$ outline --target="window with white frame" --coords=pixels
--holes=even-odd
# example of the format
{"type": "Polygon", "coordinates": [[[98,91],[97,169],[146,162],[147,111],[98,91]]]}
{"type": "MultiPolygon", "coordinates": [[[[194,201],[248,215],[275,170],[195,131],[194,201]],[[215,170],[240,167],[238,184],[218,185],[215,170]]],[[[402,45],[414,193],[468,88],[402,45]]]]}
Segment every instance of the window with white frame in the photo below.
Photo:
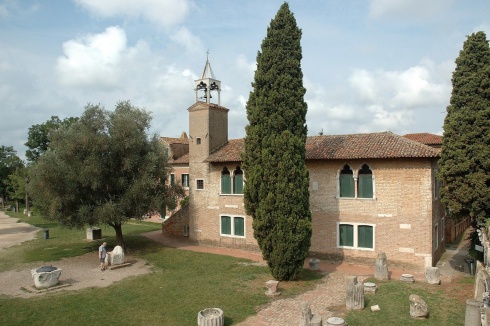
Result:
{"type": "Polygon", "coordinates": [[[176,174],[172,173],[170,175],[170,186],[174,186],[175,184],[175,175],[176,174]]]}
{"type": "Polygon", "coordinates": [[[196,189],[199,190],[204,190],[204,180],[202,179],[196,179],[196,189]]]}
{"type": "Polygon", "coordinates": [[[243,172],[238,165],[233,172],[233,174],[229,171],[227,167],[223,167],[221,174],[221,194],[243,194],[243,172]]]}
{"type": "Polygon", "coordinates": [[[365,198],[367,199],[374,198],[374,178],[373,173],[371,169],[368,164],[363,164],[359,170],[353,171],[349,164],[345,164],[342,169],[338,173],[338,198],[365,198]]]}
{"type": "Polygon", "coordinates": [[[440,190],[440,184],[439,180],[437,176],[438,172],[437,168],[434,172],[434,198],[437,199],[439,198],[440,190]]]}
{"type": "Polygon", "coordinates": [[[245,237],[245,217],[241,216],[225,215],[220,215],[220,235],[223,236],[241,237],[245,237]]]}
{"type": "Polygon", "coordinates": [[[338,247],[343,248],[357,249],[370,250],[374,250],[375,232],[375,225],[370,224],[354,223],[337,223],[338,226],[337,231],[337,243],[338,247]]]}
{"type": "Polygon", "coordinates": [[[183,173],[181,177],[182,179],[182,187],[187,188],[189,187],[189,174],[185,174],[183,173]]]}

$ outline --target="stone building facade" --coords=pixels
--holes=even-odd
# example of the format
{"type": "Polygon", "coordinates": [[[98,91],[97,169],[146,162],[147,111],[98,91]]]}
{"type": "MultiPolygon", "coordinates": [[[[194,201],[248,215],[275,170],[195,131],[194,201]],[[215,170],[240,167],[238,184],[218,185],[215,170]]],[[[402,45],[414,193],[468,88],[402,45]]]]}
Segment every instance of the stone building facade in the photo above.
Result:
{"type": "MultiPolygon", "coordinates": [[[[385,252],[390,263],[410,266],[421,269],[435,264],[444,250],[444,210],[438,196],[438,184],[435,177],[440,150],[389,132],[363,134],[314,136],[307,138],[306,151],[306,163],[310,179],[310,203],[313,231],[309,255],[321,258],[366,261],[373,261],[381,250],[385,252]]],[[[191,240],[204,244],[252,250],[258,250],[258,245],[253,235],[252,218],[245,213],[243,199],[243,188],[246,182],[246,171],[241,170],[241,156],[243,152],[243,139],[228,140],[228,110],[219,104],[210,103],[210,85],[215,81],[214,76],[204,78],[209,63],[207,62],[203,77],[194,84],[198,85],[203,80],[206,87],[200,89],[196,86],[196,103],[189,108],[189,152],[176,161],[189,167],[189,200],[188,216],[169,217],[174,230],[183,229],[191,240]],[[197,100],[199,90],[204,92],[204,101],[197,100]]],[[[163,231],[168,231],[164,224],[163,231]]]]}

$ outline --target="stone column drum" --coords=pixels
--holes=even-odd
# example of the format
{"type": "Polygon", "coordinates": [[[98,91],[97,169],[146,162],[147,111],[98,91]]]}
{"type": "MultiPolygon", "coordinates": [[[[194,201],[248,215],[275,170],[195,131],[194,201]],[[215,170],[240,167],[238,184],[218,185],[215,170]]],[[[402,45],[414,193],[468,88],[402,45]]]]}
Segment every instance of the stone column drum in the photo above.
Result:
{"type": "Polygon", "coordinates": [[[365,302],[364,301],[364,287],[363,283],[357,283],[357,276],[349,276],[347,279],[345,288],[346,292],[346,308],[351,310],[353,309],[360,310],[364,309],[365,302]]]}
{"type": "Polygon", "coordinates": [[[199,310],[198,317],[198,326],[224,326],[224,315],[222,310],[218,308],[207,308],[200,311],[199,310]]]}

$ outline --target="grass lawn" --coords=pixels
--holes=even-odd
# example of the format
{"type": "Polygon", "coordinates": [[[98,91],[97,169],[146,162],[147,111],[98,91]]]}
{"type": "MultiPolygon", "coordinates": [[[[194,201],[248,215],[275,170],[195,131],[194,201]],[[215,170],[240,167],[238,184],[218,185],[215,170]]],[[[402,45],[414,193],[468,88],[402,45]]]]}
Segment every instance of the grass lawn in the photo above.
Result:
{"type": "MultiPolygon", "coordinates": [[[[464,325],[465,313],[465,304],[452,297],[448,297],[447,293],[442,290],[440,286],[423,283],[406,283],[398,280],[386,281],[379,281],[372,279],[370,281],[377,284],[378,290],[376,294],[370,294],[365,296],[365,308],[361,311],[349,311],[345,319],[349,326],[358,325],[432,325],[436,326],[445,325],[464,325]],[[425,320],[418,320],[410,317],[409,295],[417,294],[427,303],[429,310],[429,318],[425,320]],[[378,304],[381,310],[378,312],[371,312],[370,307],[378,304]]],[[[469,277],[454,285],[454,287],[473,287],[474,282],[474,278],[469,277]]]]}
{"type": "MultiPolygon", "coordinates": [[[[257,307],[273,300],[264,295],[266,281],[271,278],[268,268],[251,264],[250,261],[224,256],[192,252],[163,247],[137,234],[161,228],[159,224],[136,223],[123,226],[125,241],[132,254],[148,261],[152,267],[153,273],[126,279],[105,288],[90,288],[82,290],[51,293],[28,299],[0,297],[0,325],[61,325],[82,323],[92,325],[134,325],[155,324],[171,326],[192,325],[197,324],[197,312],[205,308],[218,307],[225,311],[225,325],[232,325],[255,313],[257,307]]],[[[43,239],[41,230],[40,239],[33,240],[0,252],[1,266],[3,270],[17,268],[26,262],[52,260],[96,251],[99,243],[85,241],[85,230],[69,230],[61,228],[55,223],[47,222],[35,215],[30,218],[8,213],[40,227],[50,227],[50,240],[43,239]]],[[[312,288],[316,282],[321,281],[321,274],[307,270],[302,272],[298,281],[290,282],[281,286],[282,297],[292,296],[312,288]]],[[[108,228],[103,230],[104,239],[109,243],[115,243],[113,231],[108,228]]]]}
{"type": "MultiPolygon", "coordinates": [[[[197,312],[205,308],[220,307],[225,313],[225,325],[234,325],[254,314],[258,308],[274,299],[265,296],[265,282],[271,278],[268,268],[252,264],[246,260],[231,257],[187,251],[163,247],[140,235],[143,232],[161,229],[158,223],[132,222],[123,226],[125,241],[130,250],[130,254],[146,260],[152,267],[152,273],[125,279],[105,288],[89,288],[81,290],[49,293],[28,299],[0,297],[0,325],[57,325],[74,324],[101,325],[153,325],[178,326],[197,325],[197,312]]],[[[348,311],[345,318],[349,326],[364,325],[464,325],[465,306],[461,299],[466,297],[466,291],[473,287],[473,278],[465,278],[460,282],[437,286],[419,282],[411,284],[395,280],[384,282],[376,281],[379,291],[373,295],[366,295],[365,309],[361,311],[348,311]],[[413,293],[420,295],[428,303],[430,316],[427,320],[415,320],[410,317],[408,296],[413,293]],[[378,304],[381,312],[370,312],[370,306],[378,304]],[[458,301],[454,296],[456,291],[462,291],[458,301]]],[[[96,251],[100,241],[89,242],[85,240],[85,230],[70,230],[59,227],[56,223],[44,221],[37,213],[32,217],[9,212],[10,216],[19,217],[24,221],[50,230],[50,239],[45,240],[41,230],[37,239],[0,251],[0,271],[21,268],[23,263],[38,261],[49,261],[96,251]]],[[[316,283],[321,281],[322,274],[305,269],[297,281],[281,283],[281,299],[293,296],[313,288],[316,283]]],[[[110,228],[103,228],[102,234],[109,245],[116,243],[114,231],[110,228]]]]}

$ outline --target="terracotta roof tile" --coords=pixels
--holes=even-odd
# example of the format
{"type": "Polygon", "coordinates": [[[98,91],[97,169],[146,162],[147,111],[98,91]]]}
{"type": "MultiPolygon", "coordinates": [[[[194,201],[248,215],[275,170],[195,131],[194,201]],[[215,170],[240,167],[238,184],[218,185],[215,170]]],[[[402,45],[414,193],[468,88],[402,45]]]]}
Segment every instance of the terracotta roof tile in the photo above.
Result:
{"type": "MultiPolygon", "coordinates": [[[[312,136],[307,138],[306,149],[306,159],[312,160],[323,159],[352,159],[387,158],[431,158],[439,156],[440,151],[420,143],[403,137],[390,132],[383,132],[379,133],[356,134],[344,135],[332,135],[312,136]]],[[[205,160],[208,162],[237,162],[241,161],[241,154],[244,150],[244,143],[243,139],[235,139],[229,141],[227,144],[216,150],[205,160]]]]}
{"type": "Polygon", "coordinates": [[[178,158],[173,160],[172,163],[173,164],[189,164],[189,153],[187,153],[182,156],[178,158]]]}
{"type": "Polygon", "coordinates": [[[173,144],[189,144],[189,140],[185,138],[180,138],[164,137],[160,137],[161,140],[166,142],[166,143],[170,145],[173,144]]]}
{"type": "Polygon", "coordinates": [[[434,134],[428,133],[413,133],[411,134],[407,134],[402,137],[404,137],[424,144],[429,145],[442,145],[442,136],[434,134]]]}

